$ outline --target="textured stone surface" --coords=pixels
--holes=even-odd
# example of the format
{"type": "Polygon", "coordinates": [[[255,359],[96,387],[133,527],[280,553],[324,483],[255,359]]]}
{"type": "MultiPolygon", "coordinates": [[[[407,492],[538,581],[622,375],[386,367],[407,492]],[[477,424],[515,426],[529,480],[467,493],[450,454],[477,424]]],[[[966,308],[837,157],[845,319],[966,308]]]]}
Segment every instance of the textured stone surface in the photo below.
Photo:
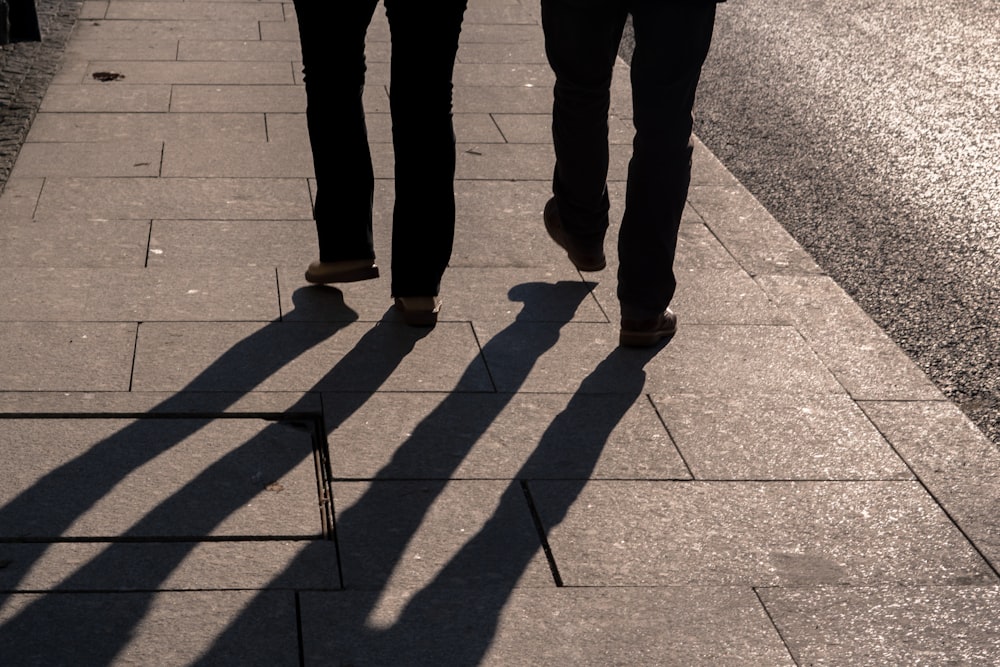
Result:
{"type": "Polygon", "coordinates": [[[411,665],[471,664],[500,667],[517,664],[582,665],[586,666],[627,665],[641,666],[678,665],[789,666],[794,664],[750,589],[673,587],[583,589],[573,588],[494,590],[438,589],[415,596],[400,590],[381,595],[367,592],[303,593],[302,602],[304,616],[303,639],[307,664],[328,664],[336,658],[356,664],[391,664],[403,654],[411,665]]]}
{"type": "Polygon", "coordinates": [[[771,396],[752,398],[717,398],[697,396],[671,396],[665,393],[652,396],[657,408],[695,478],[707,480],[808,480],[911,479],[912,475],[906,465],[853,402],[847,396],[771,396]]]}
{"type": "Polygon", "coordinates": [[[263,179],[188,178],[148,179],[52,178],[46,180],[44,189],[39,197],[36,216],[49,219],[82,218],[150,220],[154,219],[219,220],[248,219],[311,219],[311,202],[306,179],[263,179]]]}
{"type": "Polygon", "coordinates": [[[0,558],[8,564],[0,570],[0,586],[5,590],[32,591],[58,589],[63,591],[118,592],[149,590],[188,590],[195,591],[278,588],[289,587],[336,591],[340,586],[335,543],[328,540],[244,540],[211,542],[70,542],[50,544],[0,544],[0,558]]]}
{"type": "Polygon", "coordinates": [[[133,389],[140,391],[376,391],[494,391],[468,323],[442,323],[430,332],[395,322],[376,323],[343,321],[331,323],[274,323],[266,325],[247,323],[143,323],[138,337],[133,389]]]}
{"type": "Polygon", "coordinates": [[[0,281],[12,290],[13,295],[0,305],[0,321],[160,321],[167,320],[206,321],[247,320],[270,321],[278,317],[278,294],[273,270],[266,268],[220,269],[101,269],[53,268],[0,269],[0,281]]]}
{"type": "Polygon", "coordinates": [[[0,653],[16,656],[25,664],[151,664],[180,667],[200,661],[217,664],[235,664],[265,667],[298,665],[295,600],[292,592],[227,591],[223,592],[174,592],[97,593],[66,596],[14,595],[0,611],[0,653]],[[253,602],[252,614],[245,609],[253,602]]]}
{"type": "Polygon", "coordinates": [[[374,478],[381,473],[407,479],[553,479],[609,478],[614,479],[682,479],[690,477],[654,407],[646,397],[551,394],[415,394],[379,393],[370,395],[325,394],[324,411],[334,476],[348,478],[374,478]]]}
{"type": "Polygon", "coordinates": [[[951,402],[867,402],[860,404],[863,410],[937,500],[995,568],[1000,566],[1000,523],[997,519],[997,511],[1000,506],[1000,453],[989,439],[951,402]]]}
{"type": "Polygon", "coordinates": [[[794,318],[800,330],[838,379],[856,400],[930,400],[943,399],[942,394],[906,355],[830,278],[815,276],[790,277],[782,276],[767,276],[760,281],[779,306],[794,318]]]}
{"type": "Polygon", "coordinates": [[[563,581],[568,585],[594,586],[643,585],[743,585],[764,586],[913,584],[934,585],[995,583],[996,575],[918,482],[777,482],[769,483],[675,482],[667,483],[594,481],[588,482],[529,482],[529,487],[563,581]]]}
{"type": "Polygon", "coordinates": [[[137,324],[133,323],[0,322],[0,391],[125,391],[129,390],[137,324]]]}
{"type": "Polygon", "coordinates": [[[337,536],[345,589],[375,590],[405,587],[415,591],[422,588],[455,587],[510,588],[517,584],[537,587],[552,586],[552,577],[524,493],[516,481],[376,481],[369,483],[334,482],[333,496],[337,514],[337,536]]]}
{"type": "Polygon", "coordinates": [[[5,419],[0,444],[3,459],[8,462],[0,495],[0,533],[6,539],[107,538],[203,538],[209,536],[287,536],[297,538],[317,538],[323,533],[310,431],[301,426],[250,419],[92,419],[5,419]]]}
{"type": "Polygon", "coordinates": [[[937,587],[848,588],[836,587],[789,589],[773,588],[760,590],[761,598],[798,664],[829,665],[891,664],[992,665],[1000,658],[1000,587],[944,586],[937,587]]]}
{"type": "Polygon", "coordinates": [[[785,327],[691,325],[681,327],[669,344],[644,350],[617,349],[618,324],[568,324],[561,327],[554,324],[517,323],[502,332],[509,344],[491,343],[500,333],[494,323],[475,322],[476,331],[484,345],[484,356],[500,391],[572,391],[615,392],[641,381],[652,391],[682,393],[732,395],[759,394],[829,394],[843,391],[793,328],[785,327]]]}
{"type": "MultiPolygon", "coordinates": [[[[15,267],[54,268],[139,268],[145,265],[150,229],[149,221],[81,220],[69,225],[60,222],[5,219],[7,224],[0,226],[0,268],[1,273],[15,267]]],[[[8,304],[0,305],[0,310],[8,304]]]]}

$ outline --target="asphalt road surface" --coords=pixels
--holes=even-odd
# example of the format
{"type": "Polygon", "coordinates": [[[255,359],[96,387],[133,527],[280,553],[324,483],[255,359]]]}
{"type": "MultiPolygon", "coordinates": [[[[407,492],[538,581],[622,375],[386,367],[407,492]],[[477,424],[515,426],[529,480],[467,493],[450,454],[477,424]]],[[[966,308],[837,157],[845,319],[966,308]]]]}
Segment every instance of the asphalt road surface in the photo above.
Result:
{"type": "MultiPolygon", "coordinates": [[[[715,37],[697,98],[695,133],[819,263],[967,415],[1000,447],[1000,3],[993,0],[731,0],[719,6],[715,37]]],[[[621,55],[631,57],[631,35],[626,34],[621,55]]]]}

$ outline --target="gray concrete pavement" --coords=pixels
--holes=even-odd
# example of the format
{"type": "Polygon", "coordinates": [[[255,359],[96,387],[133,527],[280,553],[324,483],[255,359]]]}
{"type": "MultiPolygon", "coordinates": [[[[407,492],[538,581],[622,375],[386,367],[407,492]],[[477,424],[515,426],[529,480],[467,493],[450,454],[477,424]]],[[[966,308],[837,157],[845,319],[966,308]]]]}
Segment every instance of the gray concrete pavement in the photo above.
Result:
{"type": "MultiPolygon", "coordinates": [[[[442,321],[431,331],[411,329],[392,311],[387,278],[330,289],[305,285],[301,272],[315,253],[310,207],[312,187],[294,17],[291,3],[88,1],[0,201],[0,577],[0,663],[7,665],[528,665],[619,665],[996,664],[1000,659],[1000,458],[988,442],[700,144],[678,256],[680,331],[665,347],[646,351],[618,349],[613,257],[605,272],[581,276],[547,237],[540,221],[552,160],[548,129],[551,86],[535,2],[471,0],[456,69],[458,231],[453,262],[444,280],[442,321]]],[[[370,84],[366,91],[378,182],[375,209],[378,261],[388,270],[392,159],[387,115],[388,29],[380,12],[369,34],[370,84]]],[[[620,215],[630,132],[627,76],[618,76],[613,105],[612,213],[620,215]]]]}

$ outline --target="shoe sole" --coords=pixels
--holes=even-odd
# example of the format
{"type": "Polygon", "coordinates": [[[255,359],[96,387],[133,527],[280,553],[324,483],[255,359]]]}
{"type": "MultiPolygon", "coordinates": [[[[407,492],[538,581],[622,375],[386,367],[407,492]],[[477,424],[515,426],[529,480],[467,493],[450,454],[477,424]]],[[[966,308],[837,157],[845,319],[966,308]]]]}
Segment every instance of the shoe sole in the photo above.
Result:
{"type": "Polygon", "coordinates": [[[312,273],[307,270],[305,274],[305,280],[313,284],[328,284],[335,283],[354,282],[378,278],[379,276],[379,270],[377,266],[370,266],[352,270],[333,273],[312,273]]]}
{"type": "Polygon", "coordinates": [[[395,308],[400,312],[404,322],[409,326],[418,327],[431,327],[435,326],[438,320],[439,306],[433,310],[418,310],[405,308],[398,299],[394,303],[395,308]]]}
{"type": "Polygon", "coordinates": [[[626,347],[650,347],[659,343],[664,339],[672,337],[676,333],[677,329],[675,326],[672,330],[659,330],[652,332],[620,331],[619,344],[626,347]]]}

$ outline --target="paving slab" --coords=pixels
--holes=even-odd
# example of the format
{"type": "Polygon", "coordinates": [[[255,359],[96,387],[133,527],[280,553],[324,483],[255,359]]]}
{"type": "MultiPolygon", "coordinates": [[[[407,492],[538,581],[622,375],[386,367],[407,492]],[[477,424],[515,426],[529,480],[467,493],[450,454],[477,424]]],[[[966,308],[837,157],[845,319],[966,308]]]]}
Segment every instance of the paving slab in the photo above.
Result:
{"type": "Polygon", "coordinates": [[[130,385],[137,325],[133,323],[0,322],[0,391],[127,391],[130,385]]]}
{"type": "Polygon", "coordinates": [[[153,220],[149,240],[148,267],[159,267],[199,269],[213,265],[229,267],[259,267],[298,266],[298,280],[302,283],[302,274],[307,264],[316,253],[316,232],[313,220],[245,220],[229,221],[195,220],[153,220]]]}
{"type": "Polygon", "coordinates": [[[548,394],[424,394],[378,393],[353,397],[336,394],[324,394],[324,417],[328,434],[331,470],[336,478],[365,479],[387,476],[397,479],[611,479],[687,479],[691,476],[649,397],[548,394]]]}
{"type": "Polygon", "coordinates": [[[120,269],[48,268],[0,268],[0,281],[12,291],[0,307],[0,320],[65,322],[78,321],[243,321],[270,321],[279,317],[277,288],[273,268],[150,269],[138,268],[120,269]]]}
{"type": "Polygon", "coordinates": [[[108,40],[93,34],[89,38],[79,33],[82,29],[78,24],[76,36],[67,45],[63,56],[64,60],[63,70],[77,63],[84,63],[94,60],[138,60],[167,61],[174,60],[178,53],[178,41],[176,37],[167,36],[159,39],[143,39],[137,38],[108,40]]]}
{"type": "Polygon", "coordinates": [[[903,584],[916,585],[995,585],[996,574],[918,482],[620,482],[608,481],[574,482],[538,481],[528,485],[562,579],[568,586],[733,585],[766,586],[903,584]]]}
{"type": "Polygon", "coordinates": [[[727,249],[750,275],[782,273],[803,274],[820,274],[821,270],[815,262],[748,192],[738,185],[727,186],[699,185],[694,180],[689,193],[689,202],[727,249]]]}
{"type": "Polygon", "coordinates": [[[501,667],[516,664],[661,666],[666,664],[716,666],[795,665],[752,591],[747,588],[616,588],[596,589],[566,588],[547,590],[524,588],[501,590],[441,589],[418,595],[399,590],[376,594],[366,592],[302,593],[304,653],[307,665],[323,665],[339,659],[354,664],[391,664],[403,654],[410,665],[472,664],[501,667]]]}
{"type": "Polygon", "coordinates": [[[337,525],[337,536],[344,586],[354,590],[407,589],[471,587],[553,586],[553,579],[523,491],[516,481],[376,481],[368,483],[335,481],[332,485],[337,525]]]}
{"type": "Polygon", "coordinates": [[[279,323],[145,323],[139,331],[132,389],[143,391],[494,391],[469,324],[443,322],[431,331],[408,327],[400,321],[386,322],[279,323]]]}
{"type": "Polygon", "coordinates": [[[179,84],[171,87],[170,111],[175,112],[202,113],[271,112],[293,113],[298,112],[302,113],[305,109],[305,94],[303,86],[291,85],[209,85],[179,84]]]}
{"type": "Polygon", "coordinates": [[[171,101],[171,86],[163,84],[133,84],[121,83],[117,85],[55,84],[50,86],[39,108],[40,112],[117,112],[140,113],[168,112],[171,101]]]}
{"type": "Polygon", "coordinates": [[[677,396],[664,393],[651,398],[695,479],[706,480],[893,480],[914,478],[907,465],[851,399],[845,395],[735,397],[677,396]]]}
{"type": "Polygon", "coordinates": [[[845,292],[827,276],[764,276],[759,282],[783,310],[793,317],[799,329],[838,379],[856,400],[943,400],[943,396],[930,380],[845,292]]]}
{"type": "Polygon", "coordinates": [[[1000,505],[1000,452],[954,403],[941,401],[929,402],[864,402],[859,405],[946,511],[996,569],[1000,569],[1000,526],[997,521],[997,509],[1000,505]]]}
{"type": "Polygon", "coordinates": [[[164,146],[162,176],[167,177],[202,177],[213,178],[236,177],[242,178],[295,177],[308,178],[313,176],[313,163],[308,143],[256,142],[188,138],[167,142],[164,146]]]}
{"type": "Polygon", "coordinates": [[[33,220],[8,220],[0,228],[0,266],[7,272],[16,267],[53,268],[137,268],[145,266],[151,224],[147,221],[99,220],[95,221],[79,220],[70,225],[60,222],[33,220]]]}
{"type": "Polygon", "coordinates": [[[226,62],[292,62],[301,60],[301,50],[298,39],[283,41],[219,40],[181,40],[175,54],[178,61],[211,62],[215,63],[226,62]]]}
{"type": "Polygon", "coordinates": [[[282,419],[288,421],[307,421],[320,419],[322,415],[321,395],[317,393],[295,392],[170,392],[104,391],[100,392],[4,391],[0,393],[0,416],[9,417],[53,418],[78,416],[91,418],[111,415],[134,418],[155,416],[213,418],[227,415],[252,417],[258,419],[282,419]]]}
{"type": "Polygon", "coordinates": [[[279,21],[284,20],[281,4],[272,2],[228,2],[224,3],[167,1],[149,2],[129,0],[110,0],[105,17],[110,20],[175,20],[215,22],[256,20],[261,21],[279,21]]]}
{"type": "Polygon", "coordinates": [[[797,664],[888,664],[993,665],[1000,659],[1000,587],[956,586],[871,588],[858,587],[780,588],[763,589],[759,593],[797,664]]]}
{"type": "Polygon", "coordinates": [[[75,26],[74,39],[89,40],[100,40],[108,42],[135,40],[147,40],[151,42],[170,40],[196,39],[211,40],[258,40],[262,38],[261,23],[253,19],[233,20],[148,20],[105,20],[80,22],[75,26]]]}
{"type": "MultiPolygon", "coordinates": [[[[294,83],[292,66],[290,62],[253,61],[249,62],[208,62],[178,61],[171,57],[168,61],[129,60],[90,60],[83,80],[90,85],[103,85],[96,82],[95,74],[109,72],[117,73],[122,77],[116,80],[132,84],[207,84],[230,85],[236,84],[265,85],[290,84],[294,83]]],[[[162,3],[143,2],[154,7],[162,3]]]]}
{"type": "Polygon", "coordinates": [[[599,324],[571,323],[561,327],[552,324],[516,323],[503,331],[505,344],[491,343],[499,334],[498,326],[489,322],[474,322],[477,335],[484,348],[484,355],[499,391],[590,392],[616,392],[641,381],[650,391],[703,395],[832,394],[843,393],[843,389],[792,327],[772,326],[689,325],[681,327],[667,345],[643,350],[617,349],[618,323],[599,324]]]}
{"type": "Polygon", "coordinates": [[[247,418],[209,419],[83,419],[4,419],[0,450],[9,465],[0,494],[0,534],[4,539],[53,541],[61,538],[198,539],[210,536],[320,539],[325,531],[311,432],[300,425],[247,418]]]}
{"type": "Polygon", "coordinates": [[[208,137],[246,142],[263,142],[267,140],[267,130],[264,114],[237,113],[229,114],[139,113],[41,113],[36,116],[27,138],[27,143],[46,142],[105,142],[166,141],[189,140],[194,137],[208,137]]]}
{"type": "Polygon", "coordinates": [[[114,178],[51,178],[45,180],[45,186],[38,198],[34,216],[56,220],[69,218],[126,219],[249,220],[272,219],[312,219],[311,202],[307,180],[286,178],[245,179],[172,178],[168,179],[114,178]]]}
{"type": "Polygon", "coordinates": [[[11,178],[6,184],[0,197],[0,219],[6,227],[9,221],[18,220],[30,220],[35,214],[41,190],[45,182],[45,178],[11,178]]]}
{"type": "Polygon", "coordinates": [[[163,590],[180,591],[292,589],[335,590],[340,588],[336,546],[332,540],[260,540],[184,542],[175,541],[115,542],[0,543],[0,557],[6,564],[0,571],[0,590],[26,592],[53,590],[64,592],[118,592],[163,590]]]}
{"type": "Polygon", "coordinates": [[[295,595],[291,592],[219,591],[191,591],[187,592],[157,592],[75,594],[70,596],[25,594],[10,596],[0,612],[0,651],[5,655],[17,655],[22,664],[52,665],[65,664],[137,665],[150,664],[181,667],[203,660],[211,664],[235,664],[266,667],[299,665],[295,595]],[[250,617],[241,612],[256,599],[260,599],[258,612],[250,617]]]}
{"type": "Polygon", "coordinates": [[[71,177],[75,176],[92,177],[154,177],[160,175],[163,144],[159,141],[144,140],[111,142],[27,143],[22,147],[12,175],[28,177],[71,177]]]}

